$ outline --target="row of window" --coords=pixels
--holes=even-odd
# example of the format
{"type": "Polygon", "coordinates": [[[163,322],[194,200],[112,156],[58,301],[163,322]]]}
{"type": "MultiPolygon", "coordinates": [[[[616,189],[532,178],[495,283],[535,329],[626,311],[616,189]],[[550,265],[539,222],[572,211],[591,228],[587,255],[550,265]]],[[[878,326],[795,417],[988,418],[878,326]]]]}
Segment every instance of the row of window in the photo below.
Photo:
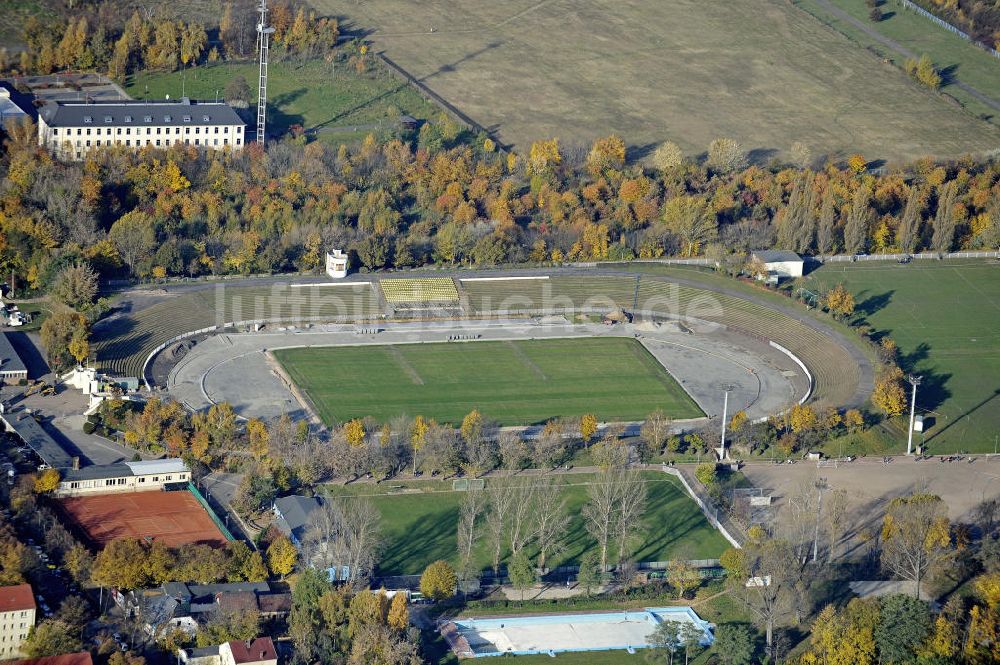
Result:
{"type": "MultiPolygon", "coordinates": [[[[93,123],[94,119],[93,116],[84,116],[84,123],[88,124],[93,123]]],[[[104,116],[104,123],[113,123],[113,116],[104,116]]],[[[153,117],[147,114],[143,119],[144,122],[149,123],[153,121],[153,117]]],[[[124,118],[124,122],[129,123],[133,122],[133,117],[127,114],[124,118]]],[[[166,114],[163,121],[168,123],[172,122],[172,116],[166,114]]],[[[182,120],[185,122],[191,122],[193,117],[189,115],[185,115],[182,120]]],[[[211,121],[211,117],[205,114],[201,119],[206,123],[211,121]]]]}
{"type": "MultiPolygon", "coordinates": [[[[13,624],[9,625],[5,624],[0,625],[0,629],[5,633],[8,629],[13,630],[19,626],[13,624]]],[[[27,627],[27,624],[25,622],[21,622],[19,627],[22,628],[22,629],[27,627]]]]}
{"type": "Polygon", "coordinates": [[[19,611],[19,615],[17,610],[13,610],[13,611],[1,613],[3,615],[3,619],[6,620],[8,614],[12,615],[10,618],[14,618],[13,615],[18,615],[19,617],[24,618],[28,616],[29,610],[23,610],[19,611]]]}
{"type": "MultiPolygon", "coordinates": [[[[11,636],[9,641],[19,644],[27,638],[27,631],[16,636],[11,636]]],[[[7,642],[8,640],[7,636],[0,636],[0,642],[7,642]]]]}
{"type": "MultiPolygon", "coordinates": [[[[75,142],[75,148],[87,147],[85,148],[117,145],[124,145],[128,147],[138,147],[154,145],[158,147],[163,146],[168,146],[181,143],[180,138],[173,141],[169,139],[162,141],[159,139],[154,140],[150,139],[135,139],[134,145],[131,139],[122,140],[118,139],[113,140],[109,139],[103,142],[99,139],[92,143],[90,139],[82,142],[78,138],[75,142]]],[[[206,138],[204,142],[196,138],[192,144],[196,146],[226,146],[230,145],[228,138],[223,138],[221,144],[218,138],[210,140],[206,138]]],[[[239,138],[235,138],[233,145],[240,146],[243,141],[239,138]]],[[[184,145],[192,145],[191,139],[183,139],[184,145]]],[[[77,155],[79,158],[79,151],[77,155]]]]}
{"type": "MultiPolygon", "coordinates": [[[[155,135],[171,135],[171,128],[174,135],[181,135],[183,130],[183,134],[192,134],[190,127],[156,127],[155,135]]],[[[95,128],[94,135],[101,136],[122,135],[122,127],[109,128],[105,131],[101,128],[95,128]]],[[[222,133],[229,134],[231,129],[234,129],[236,134],[242,134],[243,126],[223,126],[222,133]]],[[[76,128],[76,136],[84,135],[92,136],[92,128],[76,128]]],[[[209,127],[205,127],[205,134],[213,133],[220,134],[220,126],[215,126],[211,132],[209,127]]],[[[63,135],[69,136],[73,135],[73,128],[64,128],[63,135]]],[[[60,136],[60,129],[56,126],[52,131],[53,136],[60,136]]],[[[144,135],[153,135],[153,128],[147,127],[144,135]]],[[[124,135],[132,135],[131,127],[125,127],[124,135]]],[[[194,128],[194,134],[201,134],[201,126],[194,128]]],[[[143,134],[137,127],[136,135],[143,134]]]]}
{"type": "MultiPolygon", "coordinates": [[[[95,484],[87,481],[71,481],[69,484],[70,489],[76,489],[99,486],[99,484],[95,484]]],[[[105,479],[104,486],[126,485],[128,478],[115,478],[113,479],[105,479]]],[[[173,475],[167,475],[162,477],[162,482],[170,482],[174,479],[173,475]]],[[[182,473],[177,476],[178,481],[183,481],[187,480],[187,473],[182,473]]],[[[137,482],[141,484],[146,482],[147,478],[143,476],[139,476],[137,482]]],[[[161,482],[160,476],[152,476],[152,482],[161,482]]]]}

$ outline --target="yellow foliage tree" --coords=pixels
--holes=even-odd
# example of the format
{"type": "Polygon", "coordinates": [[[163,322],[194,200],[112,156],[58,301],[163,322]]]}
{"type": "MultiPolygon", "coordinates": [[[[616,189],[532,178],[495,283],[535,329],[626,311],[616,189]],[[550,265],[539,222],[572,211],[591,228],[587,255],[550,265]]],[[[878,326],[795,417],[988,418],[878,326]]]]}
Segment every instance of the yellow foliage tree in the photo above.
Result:
{"type": "Polygon", "coordinates": [[[443,560],[438,560],[428,565],[421,576],[419,585],[421,593],[427,598],[436,601],[444,600],[453,596],[455,592],[457,583],[457,576],[450,564],[443,560]]]}
{"type": "Polygon", "coordinates": [[[850,170],[856,174],[862,173],[865,169],[868,162],[866,158],[861,154],[856,153],[850,156],[847,163],[850,170]]]}
{"type": "Polygon", "coordinates": [[[744,410],[739,410],[732,417],[729,424],[729,431],[734,432],[739,430],[746,424],[748,417],[744,410]]]}
{"type": "Polygon", "coordinates": [[[1000,572],[995,572],[982,575],[975,581],[975,588],[977,593],[990,608],[997,608],[1000,604],[1000,572]]]}
{"type": "Polygon", "coordinates": [[[817,425],[818,419],[814,410],[810,406],[798,404],[794,406],[789,415],[789,422],[793,431],[797,433],[813,429],[817,425]]]}
{"type": "Polygon", "coordinates": [[[593,414],[588,413],[581,417],[580,426],[581,437],[584,443],[589,443],[597,432],[598,430],[598,422],[597,417],[593,414]]]}
{"type": "Polygon", "coordinates": [[[253,456],[259,460],[265,457],[268,451],[268,440],[269,436],[266,424],[261,420],[254,418],[247,422],[246,429],[250,451],[253,456]]]}
{"type": "Polygon", "coordinates": [[[864,417],[858,409],[850,409],[843,415],[843,422],[850,432],[854,432],[863,428],[865,424],[864,417]]]}
{"type": "Polygon", "coordinates": [[[345,424],[343,429],[345,438],[349,445],[353,447],[360,447],[364,442],[366,434],[364,423],[359,419],[352,419],[345,424]]]}
{"type": "Polygon", "coordinates": [[[396,593],[393,597],[390,605],[387,617],[387,623],[389,627],[401,632],[406,630],[409,625],[409,614],[406,597],[403,593],[396,593]]]}
{"type": "Polygon", "coordinates": [[[268,565],[272,572],[281,576],[282,579],[293,570],[297,559],[298,553],[293,543],[286,537],[282,535],[275,539],[270,545],[267,550],[267,557],[268,565]]]}
{"type": "Polygon", "coordinates": [[[410,433],[410,440],[413,453],[413,474],[416,475],[417,469],[417,454],[425,446],[427,433],[430,429],[431,421],[423,417],[418,415],[413,422],[410,433]]]}
{"type": "Polygon", "coordinates": [[[838,284],[824,295],[822,299],[823,306],[837,317],[845,317],[853,314],[855,307],[855,301],[854,297],[842,284],[838,284]]]}
{"type": "Polygon", "coordinates": [[[535,141],[531,146],[528,159],[529,175],[546,175],[551,173],[554,168],[560,164],[562,160],[562,156],[559,150],[558,139],[554,138],[549,140],[543,140],[535,141]]]}
{"type": "Polygon", "coordinates": [[[593,176],[607,175],[611,172],[618,171],[625,165],[626,147],[624,141],[617,134],[595,140],[587,159],[587,168],[593,176]]]}
{"type": "Polygon", "coordinates": [[[894,417],[902,414],[905,410],[907,405],[906,394],[902,385],[902,372],[898,367],[892,366],[885,370],[876,382],[872,396],[872,403],[889,417],[894,417]]]}
{"type": "Polygon", "coordinates": [[[58,486],[61,479],[59,472],[55,469],[49,469],[42,471],[36,478],[34,482],[34,491],[40,494],[54,491],[58,486]]]}

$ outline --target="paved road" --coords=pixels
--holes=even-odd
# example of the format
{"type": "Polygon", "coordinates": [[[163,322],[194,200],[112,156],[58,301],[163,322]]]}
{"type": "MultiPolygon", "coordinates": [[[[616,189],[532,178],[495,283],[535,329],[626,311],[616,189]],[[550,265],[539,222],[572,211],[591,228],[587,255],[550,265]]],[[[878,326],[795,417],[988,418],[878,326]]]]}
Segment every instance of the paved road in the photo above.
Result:
{"type": "MultiPolygon", "coordinates": [[[[827,0],[813,0],[826,11],[834,15],[839,19],[852,25],[883,45],[906,58],[916,59],[921,56],[898,42],[881,34],[870,25],[850,15],[827,0]]],[[[955,86],[964,91],[986,105],[1000,112],[1000,101],[984,93],[970,85],[953,78],[950,84],[955,86]]]]}

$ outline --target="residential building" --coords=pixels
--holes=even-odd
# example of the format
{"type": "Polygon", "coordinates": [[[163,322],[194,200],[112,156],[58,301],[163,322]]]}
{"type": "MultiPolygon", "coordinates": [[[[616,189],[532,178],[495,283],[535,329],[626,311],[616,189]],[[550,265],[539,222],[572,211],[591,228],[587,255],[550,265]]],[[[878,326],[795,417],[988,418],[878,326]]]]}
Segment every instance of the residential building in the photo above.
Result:
{"type": "Polygon", "coordinates": [[[295,495],[278,498],[273,505],[273,512],[276,518],[275,524],[279,530],[290,539],[297,548],[301,548],[309,523],[311,513],[322,506],[323,502],[321,498],[295,495]]]}
{"type": "Polygon", "coordinates": [[[58,496],[73,496],[156,490],[161,490],[168,485],[189,483],[192,474],[184,461],[178,458],[166,458],[164,459],[92,466],[66,469],[54,494],[58,496]]]}
{"type": "Polygon", "coordinates": [[[84,651],[75,653],[12,661],[5,663],[5,665],[93,665],[93,659],[89,652],[84,651]]]}
{"type": "Polygon", "coordinates": [[[186,665],[277,665],[277,655],[275,645],[270,637],[259,637],[252,640],[227,642],[217,646],[178,650],[178,660],[186,665]]]}
{"type": "Polygon", "coordinates": [[[36,604],[31,585],[27,584],[0,587],[0,659],[7,659],[16,658],[22,655],[21,647],[35,623],[36,611],[36,604]]]}
{"type": "Polygon", "coordinates": [[[12,90],[4,85],[0,85],[0,129],[10,131],[15,125],[29,121],[31,116],[14,98],[23,96],[12,93],[12,90]]]}
{"type": "Polygon", "coordinates": [[[272,591],[268,582],[242,582],[199,585],[171,582],[159,588],[126,592],[112,591],[113,597],[127,616],[138,614],[148,635],[156,637],[176,627],[194,636],[199,625],[210,620],[217,612],[227,614],[237,611],[256,610],[265,618],[288,616],[291,610],[291,594],[272,591]]]}
{"type": "Polygon", "coordinates": [[[179,144],[215,149],[242,149],[245,142],[245,125],[233,108],[224,102],[196,101],[185,97],[178,100],[159,100],[59,101],[48,104],[39,111],[38,134],[39,144],[49,149],[61,159],[82,160],[91,149],[112,146],[122,146],[135,149],[150,147],[166,148],[179,144]]]}
{"type": "Polygon", "coordinates": [[[219,646],[220,665],[277,665],[277,656],[275,647],[270,637],[259,637],[253,640],[228,642],[219,646]]]}
{"type": "Polygon", "coordinates": [[[797,253],[786,250],[764,250],[752,252],[752,257],[762,262],[771,277],[785,278],[802,277],[804,268],[804,261],[797,253]]]}
{"type": "Polygon", "coordinates": [[[28,378],[27,367],[14,347],[7,333],[2,333],[0,336],[0,381],[9,385],[14,385],[28,378]]]}

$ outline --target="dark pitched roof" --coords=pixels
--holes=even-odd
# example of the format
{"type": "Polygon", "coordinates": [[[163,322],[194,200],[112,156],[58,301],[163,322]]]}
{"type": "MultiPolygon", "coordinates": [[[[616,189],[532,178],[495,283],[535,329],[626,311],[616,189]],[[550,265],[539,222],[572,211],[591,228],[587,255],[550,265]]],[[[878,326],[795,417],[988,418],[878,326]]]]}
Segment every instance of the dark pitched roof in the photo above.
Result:
{"type": "Polygon", "coordinates": [[[48,104],[39,113],[47,125],[56,127],[111,126],[140,126],[211,125],[245,125],[233,109],[225,102],[197,101],[184,98],[178,100],[107,100],[87,102],[77,101],[59,101],[48,104]]]}
{"type": "Polygon", "coordinates": [[[30,659],[11,661],[7,661],[4,665],[94,665],[90,652],[79,652],[77,653],[67,654],[30,659]]]}
{"type": "Polygon", "coordinates": [[[12,413],[3,414],[3,420],[8,423],[22,441],[29,447],[46,463],[54,468],[65,469],[73,466],[73,459],[41,426],[28,411],[23,410],[12,413]]]}
{"type": "Polygon", "coordinates": [[[263,614],[276,614],[289,613],[291,610],[291,594],[285,593],[277,593],[275,594],[262,594],[257,597],[258,607],[259,611],[263,614]]]}
{"type": "Polygon", "coordinates": [[[35,609],[36,605],[33,594],[32,588],[30,584],[20,584],[0,587],[0,612],[7,612],[21,610],[35,609]]]}
{"type": "Polygon", "coordinates": [[[0,334],[0,370],[7,372],[19,372],[26,371],[26,366],[9,339],[7,334],[0,334]]]}
{"type": "Polygon", "coordinates": [[[224,613],[254,611],[258,609],[256,593],[249,591],[241,591],[230,593],[220,593],[216,594],[215,598],[218,609],[224,613]]]}
{"type": "Polygon", "coordinates": [[[803,261],[801,256],[794,252],[787,250],[761,250],[759,251],[754,251],[753,255],[765,263],[778,262],[803,261]]]}
{"type": "Polygon", "coordinates": [[[276,522],[279,529],[286,535],[294,536],[297,540],[301,541],[305,531],[311,513],[322,505],[322,500],[317,497],[309,497],[298,495],[292,495],[277,499],[274,504],[279,517],[276,522]]]}
{"type": "Polygon", "coordinates": [[[277,658],[275,647],[270,637],[260,637],[250,641],[232,641],[228,643],[233,655],[234,661],[237,665],[272,660],[277,658]]]}
{"type": "Polygon", "coordinates": [[[130,467],[123,463],[115,463],[117,464],[98,465],[94,465],[83,467],[79,469],[68,469],[63,472],[62,477],[62,481],[100,480],[100,479],[130,477],[134,475],[130,467]]]}

